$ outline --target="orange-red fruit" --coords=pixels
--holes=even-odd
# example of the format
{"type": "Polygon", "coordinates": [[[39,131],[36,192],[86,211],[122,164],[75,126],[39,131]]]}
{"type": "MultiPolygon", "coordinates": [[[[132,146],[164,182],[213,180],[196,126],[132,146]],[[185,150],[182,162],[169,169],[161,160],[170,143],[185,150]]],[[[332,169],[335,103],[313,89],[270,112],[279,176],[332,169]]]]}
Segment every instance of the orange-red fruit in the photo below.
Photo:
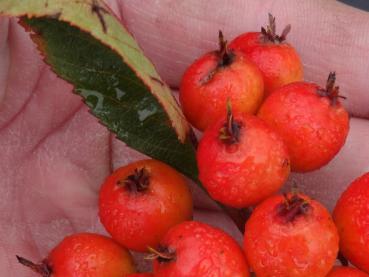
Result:
{"type": "MultiPolygon", "coordinates": [[[[295,49],[290,44],[285,41],[285,37],[275,35],[275,29],[273,35],[270,27],[266,32],[252,32],[243,34],[234,39],[229,45],[230,49],[241,51],[254,63],[256,64],[262,73],[264,81],[265,91],[265,97],[275,90],[289,83],[303,80],[303,67],[300,59],[295,49]]],[[[275,26],[274,18],[272,17],[273,22],[269,23],[275,26]]]]}
{"type": "Polygon", "coordinates": [[[333,266],[338,252],[338,235],[337,230],[329,213],[321,204],[302,194],[290,194],[286,196],[279,195],[271,197],[258,205],[247,222],[245,228],[244,247],[249,264],[258,277],[270,276],[277,277],[325,277],[333,266]]]}
{"type": "Polygon", "coordinates": [[[100,191],[99,208],[99,215],[102,223],[106,229],[116,241],[130,249],[143,252],[147,251],[148,246],[155,247],[167,231],[173,226],[181,222],[192,218],[192,200],[191,193],[183,176],[169,166],[156,160],[142,160],[117,169],[111,176],[107,178],[100,191]]]}
{"type": "MultiPolygon", "coordinates": [[[[319,168],[327,164],[338,152],[342,148],[349,130],[349,116],[345,109],[338,100],[338,87],[328,87],[323,89],[312,83],[300,82],[284,86],[276,91],[266,99],[259,111],[258,116],[265,121],[275,130],[281,135],[289,149],[292,171],[301,172],[311,171],[319,168]]],[[[336,78],[331,73],[330,78],[336,78]]]]}
{"type": "Polygon", "coordinates": [[[344,193],[343,193],[338,201],[334,210],[333,217],[339,232],[340,238],[340,249],[342,253],[351,263],[365,272],[369,273],[369,173],[367,173],[362,176],[351,183],[344,193]]]}
{"type": "Polygon", "coordinates": [[[154,277],[154,275],[150,273],[139,273],[135,274],[127,275],[127,277],[154,277]]]}
{"type": "Polygon", "coordinates": [[[240,208],[250,206],[256,204],[279,190],[286,180],[290,172],[289,157],[287,148],[279,135],[267,126],[263,121],[252,115],[240,114],[236,114],[233,118],[233,124],[236,129],[235,138],[233,142],[223,138],[228,125],[227,121],[228,119],[224,117],[211,125],[205,132],[199,144],[197,152],[197,160],[199,171],[199,178],[211,197],[220,202],[230,206],[240,208]]]}
{"type": "Polygon", "coordinates": [[[198,129],[203,131],[215,119],[219,118],[223,113],[228,98],[232,102],[234,111],[252,113],[256,113],[263,99],[263,94],[264,86],[261,73],[258,68],[241,53],[236,51],[230,51],[225,53],[220,51],[215,51],[206,54],[194,62],[185,72],[180,85],[180,100],[184,114],[191,124],[198,129]],[[228,58],[223,63],[224,55],[228,58]]]}
{"type": "MultiPolygon", "coordinates": [[[[102,235],[87,233],[81,233],[65,237],[50,253],[49,255],[41,264],[32,266],[27,265],[36,272],[45,277],[64,277],[68,276],[79,277],[121,277],[135,272],[135,269],[132,258],[129,252],[111,239],[102,235]]],[[[18,260],[23,259],[18,257],[18,260]]]]}
{"type": "Polygon", "coordinates": [[[249,277],[249,272],[245,257],[242,250],[234,239],[221,230],[203,223],[193,221],[182,223],[172,228],[165,236],[160,245],[160,250],[163,255],[158,257],[154,262],[154,275],[162,277],[202,277],[206,276],[237,277],[249,277]]]}
{"type": "Polygon", "coordinates": [[[354,268],[343,266],[335,266],[327,276],[328,277],[369,277],[369,275],[365,273],[364,272],[354,268]]]}

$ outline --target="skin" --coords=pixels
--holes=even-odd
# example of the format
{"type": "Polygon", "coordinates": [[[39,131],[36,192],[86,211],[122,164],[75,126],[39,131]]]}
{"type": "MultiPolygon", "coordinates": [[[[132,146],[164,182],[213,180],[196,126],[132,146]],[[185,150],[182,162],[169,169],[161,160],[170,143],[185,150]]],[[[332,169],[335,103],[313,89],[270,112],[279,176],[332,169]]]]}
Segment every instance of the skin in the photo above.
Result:
{"type": "Polygon", "coordinates": [[[369,275],[365,273],[364,272],[354,268],[348,267],[339,266],[335,266],[326,277],[369,277],[369,275]]]}
{"type": "MultiPolygon", "coordinates": [[[[46,256],[50,249],[68,234],[84,231],[103,232],[103,228],[97,218],[98,189],[106,177],[113,169],[143,157],[116,140],[89,114],[76,95],[71,94],[71,86],[56,78],[43,63],[28,35],[17,25],[16,20],[0,18],[0,121],[0,232],[5,235],[0,237],[0,267],[4,276],[18,276],[33,277],[32,273],[18,265],[14,255],[21,254],[37,261],[46,256]]],[[[369,146],[367,142],[369,135],[368,112],[369,98],[367,82],[369,43],[369,33],[362,30],[369,30],[369,14],[332,0],[302,1],[288,0],[280,1],[234,0],[231,6],[224,1],[217,0],[211,3],[213,12],[209,12],[208,1],[189,0],[175,5],[169,1],[162,1],[159,6],[154,2],[142,0],[112,0],[108,3],[128,27],[157,68],[160,74],[174,89],[178,88],[183,72],[197,56],[217,48],[217,42],[214,36],[221,28],[230,39],[246,31],[257,31],[264,24],[268,11],[278,18],[278,27],[290,23],[293,27],[288,39],[301,55],[304,66],[305,78],[310,81],[323,84],[329,71],[336,70],[339,84],[347,99],[344,104],[352,115],[349,136],[343,149],[329,165],[313,173],[291,175],[290,184],[297,182],[300,188],[332,209],[339,195],[352,180],[369,170],[369,146]]],[[[220,226],[237,238],[241,237],[232,223],[212,205],[210,200],[194,187],[196,208],[195,218],[220,226]]],[[[141,268],[148,270],[141,262],[141,268]]]]}

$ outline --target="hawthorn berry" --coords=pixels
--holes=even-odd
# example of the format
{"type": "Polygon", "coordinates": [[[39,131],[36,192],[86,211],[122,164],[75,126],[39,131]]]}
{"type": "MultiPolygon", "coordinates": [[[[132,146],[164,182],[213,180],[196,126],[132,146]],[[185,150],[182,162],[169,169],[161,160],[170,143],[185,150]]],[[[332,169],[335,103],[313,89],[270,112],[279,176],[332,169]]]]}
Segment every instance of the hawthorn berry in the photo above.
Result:
{"type": "Polygon", "coordinates": [[[221,32],[219,32],[219,39],[220,49],[206,54],[194,62],[186,71],[183,76],[180,86],[180,100],[184,114],[191,124],[199,130],[205,130],[210,123],[221,116],[226,105],[227,99],[231,100],[234,110],[238,112],[256,113],[263,99],[263,94],[264,86],[262,76],[258,68],[241,53],[237,51],[229,50],[221,32]]]}
{"type": "Polygon", "coordinates": [[[183,221],[192,219],[192,198],[191,193],[184,177],[171,167],[163,163],[156,160],[142,160],[117,169],[112,175],[107,178],[100,191],[99,208],[99,214],[101,222],[113,238],[115,240],[124,246],[135,251],[146,252],[148,246],[155,247],[167,231],[171,227],[183,221]]]}
{"type": "Polygon", "coordinates": [[[341,196],[337,203],[333,213],[333,217],[339,232],[340,238],[340,248],[341,252],[351,263],[365,272],[369,273],[369,206],[369,172],[368,172],[351,183],[341,196]]]}
{"type": "Polygon", "coordinates": [[[335,266],[326,277],[369,277],[369,275],[365,273],[364,272],[354,268],[345,266],[335,266]]]}
{"type": "Polygon", "coordinates": [[[286,37],[291,28],[291,25],[287,25],[280,36],[276,34],[276,27],[275,18],[269,13],[269,25],[265,28],[261,27],[261,32],[251,32],[240,35],[230,42],[229,47],[231,49],[242,51],[252,62],[256,64],[262,73],[264,81],[265,91],[265,97],[275,90],[287,84],[294,82],[303,80],[303,67],[299,56],[294,48],[290,44],[286,42],[286,37]]]}
{"type": "Polygon", "coordinates": [[[244,247],[249,264],[258,277],[268,276],[281,277],[322,277],[326,276],[333,266],[338,252],[338,233],[333,221],[328,211],[319,203],[302,194],[288,194],[283,196],[279,195],[270,197],[257,206],[245,226],[244,247]]]}
{"type": "Polygon", "coordinates": [[[349,128],[349,117],[347,112],[340,102],[339,88],[335,85],[336,73],[330,73],[327,82],[326,89],[321,88],[315,84],[304,82],[293,83],[285,86],[277,90],[265,100],[258,113],[258,116],[265,121],[275,130],[281,135],[289,149],[289,153],[291,157],[291,167],[292,171],[301,172],[311,171],[319,168],[327,164],[335,156],[345,143],[349,128]]]}
{"type": "Polygon", "coordinates": [[[152,249],[152,258],[155,258],[154,263],[154,276],[167,277],[198,277],[211,276],[234,277],[248,277],[249,273],[248,266],[243,252],[235,240],[227,234],[221,230],[203,223],[192,221],[188,221],[180,224],[170,229],[161,242],[157,250],[152,249]]]}
{"type": "Polygon", "coordinates": [[[96,234],[86,233],[81,233],[65,237],[50,253],[47,258],[37,265],[32,262],[21,257],[17,256],[18,261],[43,277],[65,277],[69,276],[78,277],[122,277],[135,272],[135,268],[132,257],[128,251],[108,237],[96,234]]]}
{"type": "Polygon", "coordinates": [[[230,107],[228,107],[227,116],[222,118],[210,125],[204,133],[197,150],[197,161],[199,172],[199,178],[203,185],[207,190],[213,199],[230,206],[238,208],[247,207],[256,204],[267,197],[279,190],[286,180],[290,171],[290,162],[287,148],[278,134],[271,129],[261,120],[255,116],[244,114],[233,114],[230,107]]]}

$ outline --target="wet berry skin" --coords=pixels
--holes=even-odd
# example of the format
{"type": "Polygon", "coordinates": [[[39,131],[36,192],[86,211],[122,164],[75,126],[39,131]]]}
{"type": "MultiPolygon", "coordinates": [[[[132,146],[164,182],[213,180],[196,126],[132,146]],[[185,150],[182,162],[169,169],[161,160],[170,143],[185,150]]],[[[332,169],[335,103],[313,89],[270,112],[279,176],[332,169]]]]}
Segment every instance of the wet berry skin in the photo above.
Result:
{"type": "Polygon", "coordinates": [[[246,277],[250,276],[245,257],[242,250],[234,239],[221,230],[203,223],[192,221],[190,222],[184,222],[170,229],[160,244],[160,250],[169,255],[168,259],[158,258],[154,261],[154,275],[160,277],[202,277],[206,276],[227,277],[246,277]]]}
{"type": "Polygon", "coordinates": [[[234,114],[234,124],[238,125],[237,141],[229,143],[221,138],[221,134],[226,125],[227,119],[224,117],[211,125],[204,133],[197,150],[197,160],[199,171],[199,178],[203,185],[207,190],[213,199],[230,206],[238,208],[247,207],[256,204],[272,194],[277,192],[285,182],[290,172],[289,159],[287,148],[280,136],[270,128],[261,120],[255,116],[244,114],[234,114]]]}
{"type": "Polygon", "coordinates": [[[236,51],[227,52],[229,59],[223,63],[220,51],[215,51],[206,54],[195,61],[186,71],[183,76],[180,86],[180,102],[184,113],[189,122],[199,130],[204,131],[212,121],[220,117],[224,112],[224,108],[228,99],[232,102],[234,111],[250,113],[256,113],[263,99],[264,87],[262,76],[258,68],[241,53],[236,51]]]}
{"type": "Polygon", "coordinates": [[[260,32],[250,32],[248,33],[242,34],[230,42],[229,48],[234,50],[243,52],[254,64],[256,64],[262,73],[265,87],[265,96],[269,95],[275,90],[287,84],[303,80],[303,67],[299,56],[293,47],[283,39],[279,39],[276,35],[267,36],[260,32]]]}
{"type": "Polygon", "coordinates": [[[337,203],[333,213],[333,217],[339,232],[340,238],[340,249],[342,254],[354,265],[365,272],[369,273],[369,193],[369,173],[367,173],[352,182],[341,196],[337,203]]]}
{"type": "Polygon", "coordinates": [[[35,264],[23,258],[17,256],[19,262],[39,274],[45,277],[64,277],[68,276],[73,277],[121,277],[135,272],[133,260],[129,252],[111,239],[101,235],[89,233],[80,233],[65,237],[49,254],[47,258],[39,264],[35,264]]]}
{"type": "Polygon", "coordinates": [[[258,116],[265,121],[276,131],[281,135],[289,149],[289,153],[291,158],[291,170],[297,172],[306,172],[315,170],[325,165],[332,160],[345,143],[349,128],[349,117],[347,112],[338,100],[338,96],[330,95],[323,89],[312,83],[298,82],[280,88],[267,98],[258,112],[258,116]]]}
{"type": "Polygon", "coordinates": [[[331,271],[326,277],[369,277],[369,275],[355,268],[343,266],[335,266],[331,271]]]}
{"type": "Polygon", "coordinates": [[[337,230],[329,213],[321,204],[301,194],[289,194],[287,197],[280,195],[270,197],[258,205],[247,222],[245,227],[244,248],[249,265],[255,272],[258,277],[270,276],[277,277],[325,277],[334,265],[338,251],[338,235],[337,230]]]}
{"type": "Polygon", "coordinates": [[[155,247],[167,231],[171,227],[183,221],[192,219],[192,198],[191,193],[184,177],[171,167],[163,163],[156,160],[142,160],[117,169],[111,176],[107,178],[100,190],[99,209],[100,220],[106,229],[116,241],[128,248],[136,251],[145,252],[148,246],[155,247]]]}
{"type": "Polygon", "coordinates": [[[132,258],[128,251],[123,248],[109,238],[96,234],[82,233],[66,237],[59,245],[52,250],[49,256],[48,261],[53,273],[51,277],[63,277],[67,276],[82,277],[88,276],[95,277],[120,277],[130,273],[134,273],[135,271],[132,258]]]}

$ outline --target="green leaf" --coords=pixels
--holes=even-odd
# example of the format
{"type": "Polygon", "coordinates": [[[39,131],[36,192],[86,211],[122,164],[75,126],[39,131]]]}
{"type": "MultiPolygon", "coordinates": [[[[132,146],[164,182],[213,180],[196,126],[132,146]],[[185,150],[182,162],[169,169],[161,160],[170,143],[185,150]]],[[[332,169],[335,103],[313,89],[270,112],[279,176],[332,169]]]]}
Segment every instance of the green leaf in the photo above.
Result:
{"type": "Polygon", "coordinates": [[[195,152],[189,138],[190,129],[177,103],[171,94],[170,89],[163,83],[151,62],[145,57],[142,51],[129,33],[112,14],[107,6],[101,2],[88,0],[0,0],[0,14],[23,17],[22,24],[32,31],[32,37],[47,62],[58,76],[74,85],[76,93],[82,97],[94,115],[121,140],[131,147],[154,158],[166,162],[193,179],[197,180],[197,170],[195,158],[195,152]]]}

